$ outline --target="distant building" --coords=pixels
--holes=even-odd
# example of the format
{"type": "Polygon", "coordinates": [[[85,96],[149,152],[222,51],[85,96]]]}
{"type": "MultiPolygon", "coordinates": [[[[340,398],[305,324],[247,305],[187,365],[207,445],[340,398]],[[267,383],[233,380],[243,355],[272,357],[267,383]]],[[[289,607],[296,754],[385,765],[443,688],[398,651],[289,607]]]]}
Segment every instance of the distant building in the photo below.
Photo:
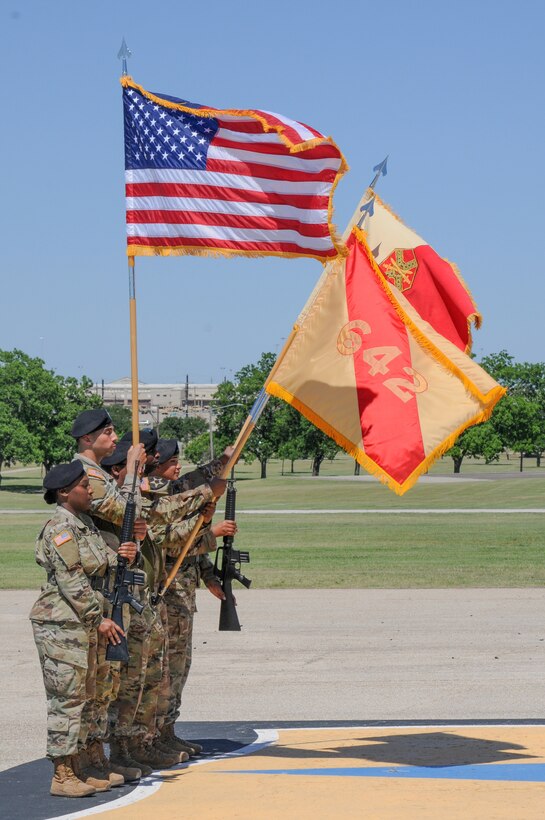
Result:
{"type": "MultiPolygon", "coordinates": [[[[208,420],[210,411],[211,400],[218,388],[218,384],[195,384],[191,383],[157,384],[139,383],[138,391],[140,424],[149,423],[155,425],[168,416],[199,416],[208,420]]],[[[121,405],[132,409],[131,386],[131,377],[124,377],[115,381],[95,384],[92,389],[99,395],[103,395],[104,405],[121,405]]]]}

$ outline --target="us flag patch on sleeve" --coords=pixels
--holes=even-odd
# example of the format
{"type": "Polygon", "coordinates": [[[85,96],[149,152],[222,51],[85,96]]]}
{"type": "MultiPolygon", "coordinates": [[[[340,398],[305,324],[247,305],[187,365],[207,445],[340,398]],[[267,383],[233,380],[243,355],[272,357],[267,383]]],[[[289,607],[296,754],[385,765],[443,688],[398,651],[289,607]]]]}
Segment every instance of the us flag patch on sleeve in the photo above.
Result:
{"type": "Polygon", "coordinates": [[[56,546],[59,547],[63,544],[72,539],[71,533],[67,531],[63,531],[53,539],[56,546]]]}
{"type": "Polygon", "coordinates": [[[104,478],[103,474],[99,471],[91,468],[87,471],[87,475],[93,477],[97,478],[102,479],[104,478]]]}

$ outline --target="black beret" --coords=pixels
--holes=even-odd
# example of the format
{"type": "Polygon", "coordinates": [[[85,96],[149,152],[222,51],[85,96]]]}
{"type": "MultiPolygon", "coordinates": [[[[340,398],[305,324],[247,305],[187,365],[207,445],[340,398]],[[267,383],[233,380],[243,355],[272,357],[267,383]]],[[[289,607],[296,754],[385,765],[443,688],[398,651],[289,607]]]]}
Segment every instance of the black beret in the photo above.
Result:
{"type": "MultiPolygon", "coordinates": [[[[157,451],[158,436],[156,430],[144,429],[139,432],[140,443],[144,444],[146,455],[155,454],[157,451]]],[[[121,442],[128,442],[132,445],[133,438],[132,429],[121,438],[121,442]]]]}
{"type": "Polygon", "coordinates": [[[126,463],[128,451],[132,443],[122,440],[116,445],[114,452],[110,455],[101,460],[101,467],[108,467],[121,465],[126,463]]]}
{"type": "Polygon", "coordinates": [[[102,408],[95,408],[83,411],[77,416],[72,425],[71,434],[74,438],[78,438],[82,436],[96,431],[113,423],[111,417],[103,406],[102,408]]]}
{"type": "Polygon", "coordinates": [[[71,485],[85,474],[85,470],[82,462],[76,459],[70,463],[63,463],[52,468],[46,475],[43,482],[43,485],[46,491],[44,494],[44,500],[49,504],[55,503],[57,490],[62,489],[71,485]]]}
{"type": "Polygon", "coordinates": [[[158,464],[163,464],[164,463],[174,456],[179,454],[179,447],[177,439],[159,439],[157,447],[157,452],[159,453],[158,464]]]}

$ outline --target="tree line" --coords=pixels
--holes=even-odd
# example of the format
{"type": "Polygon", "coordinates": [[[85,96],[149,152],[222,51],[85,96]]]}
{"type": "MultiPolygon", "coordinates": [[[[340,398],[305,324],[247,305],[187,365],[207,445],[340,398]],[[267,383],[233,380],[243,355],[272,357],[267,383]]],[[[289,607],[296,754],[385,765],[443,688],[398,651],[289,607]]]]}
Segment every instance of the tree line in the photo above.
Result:
{"type": "Polygon", "coordinates": [[[30,357],[19,349],[8,351],[0,350],[0,477],[2,468],[16,462],[26,464],[33,463],[42,464],[47,471],[55,464],[71,460],[74,453],[74,440],[70,433],[72,422],[79,411],[102,405],[102,399],[91,392],[92,382],[86,375],[80,378],[62,376],[46,368],[43,359],[30,357]]]}
{"type": "MultiPolygon", "coordinates": [[[[497,461],[502,454],[517,454],[521,471],[524,457],[536,457],[538,467],[545,447],[545,363],[516,362],[507,351],[503,350],[498,353],[485,356],[479,364],[502,385],[508,387],[508,393],[497,405],[490,419],[465,431],[446,455],[452,457],[454,473],[459,473],[464,458],[483,458],[487,464],[497,461]]],[[[318,476],[323,459],[333,459],[340,449],[333,440],[316,428],[288,404],[271,397],[243,452],[244,461],[260,460],[262,478],[266,478],[267,462],[274,457],[292,462],[299,459],[311,459],[311,475],[318,476]]],[[[264,352],[258,362],[242,367],[230,381],[226,380],[220,384],[214,398],[216,421],[216,444],[219,449],[234,441],[255,399],[275,361],[275,354],[264,352]]],[[[188,459],[199,462],[206,459],[210,454],[209,435],[204,431],[189,442],[185,452],[188,459]]],[[[359,473],[359,465],[355,464],[355,473],[359,473]]]]}
{"type": "MultiPolygon", "coordinates": [[[[43,359],[31,357],[19,350],[0,351],[0,468],[16,463],[41,463],[47,471],[53,464],[72,459],[75,443],[69,432],[73,419],[82,410],[102,405],[101,397],[92,393],[92,381],[88,378],[64,377],[46,368],[43,359]]],[[[487,464],[498,460],[502,453],[517,454],[521,471],[525,457],[535,457],[539,466],[545,446],[545,363],[516,362],[506,350],[485,356],[480,363],[498,382],[508,388],[508,393],[498,404],[489,420],[464,432],[446,455],[452,458],[455,472],[460,472],[464,458],[483,458],[487,464]]],[[[323,459],[333,459],[340,449],[335,442],[319,430],[288,404],[271,397],[244,450],[243,457],[246,462],[259,460],[261,477],[266,478],[269,459],[279,458],[290,462],[292,471],[295,460],[310,459],[312,475],[318,476],[323,459]]],[[[229,380],[224,381],[218,386],[213,405],[215,420],[214,445],[216,454],[235,439],[277,357],[272,353],[263,353],[256,363],[245,365],[229,380]]],[[[210,433],[207,421],[197,417],[166,417],[158,428],[161,437],[176,438],[182,443],[185,458],[195,463],[206,461],[210,456],[210,433]]],[[[131,411],[124,406],[107,406],[120,436],[131,428],[131,411]]]]}

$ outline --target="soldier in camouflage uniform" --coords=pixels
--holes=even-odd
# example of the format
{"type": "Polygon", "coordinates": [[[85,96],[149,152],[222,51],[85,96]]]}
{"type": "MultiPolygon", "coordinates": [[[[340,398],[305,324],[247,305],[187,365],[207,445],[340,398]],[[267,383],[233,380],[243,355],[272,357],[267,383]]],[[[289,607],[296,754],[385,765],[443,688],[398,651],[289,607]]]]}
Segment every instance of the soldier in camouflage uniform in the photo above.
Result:
{"type": "MultiPolygon", "coordinates": [[[[156,727],[157,703],[161,687],[168,683],[168,674],[166,646],[166,608],[163,602],[157,607],[152,606],[151,599],[157,592],[165,574],[163,551],[156,543],[154,531],[149,527],[147,536],[142,543],[142,559],[147,581],[142,600],[148,604],[141,614],[133,614],[128,639],[130,660],[128,664],[121,667],[120,684],[118,696],[110,711],[113,727],[111,733],[111,758],[125,766],[129,761],[136,762],[142,769],[166,768],[187,759],[187,754],[161,746],[158,742],[156,727]]],[[[212,491],[207,485],[182,494],[161,498],[162,510],[172,509],[168,516],[174,518],[201,508],[204,500],[211,497],[212,491]]],[[[122,440],[111,457],[104,460],[103,464],[120,483],[124,480],[126,449],[130,441],[122,440]]],[[[143,517],[151,516],[159,500],[149,493],[149,482],[144,478],[141,483],[143,517]]]]}
{"type": "MultiPolygon", "coordinates": [[[[113,643],[120,643],[119,628],[112,620],[103,617],[103,605],[99,592],[111,565],[106,546],[87,513],[93,500],[89,480],[80,462],[56,466],[47,475],[44,481],[46,502],[57,506],[53,515],[43,528],[36,541],[36,561],[47,571],[47,581],[31,611],[30,616],[42,668],[47,699],[48,721],[47,755],[55,764],[50,794],[70,797],[85,796],[110,789],[110,781],[94,777],[83,769],[79,756],[86,743],[87,723],[85,712],[91,710],[94,691],[93,660],[98,634],[113,643]]],[[[120,553],[130,561],[136,557],[136,544],[128,543],[120,546],[120,553]]]]}
{"type": "MultiPolygon", "coordinates": [[[[169,685],[158,703],[158,727],[162,744],[186,752],[193,756],[202,753],[202,747],[194,741],[188,741],[175,735],[174,726],[180,714],[182,693],[191,667],[193,619],[196,608],[196,590],[202,580],[211,593],[221,600],[225,597],[220,584],[214,573],[214,566],[208,554],[216,549],[216,535],[233,535],[237,532],[236,522],[226,521],[210,527],[216,504],[210,503],[203,509],[204,523],[197,538],[189,550],[165,596],[168,619],[168,653],[169,685]]],[[[207,476],[212,469],[221,472],[232,451],[230,447],[221,458],[179,479],[178,442],[173,439],[161,439],[158,446],[159,453],[158,464],[150,476],[150,484],[159,490],[168,482],[170,487],[188,490],[194,481],[207,476]]],[[[166,550],[166,567],[168,572],[175,563],[187,540],[187,531],[173,524],[167,531],[163,540],[166,550]]]]}

